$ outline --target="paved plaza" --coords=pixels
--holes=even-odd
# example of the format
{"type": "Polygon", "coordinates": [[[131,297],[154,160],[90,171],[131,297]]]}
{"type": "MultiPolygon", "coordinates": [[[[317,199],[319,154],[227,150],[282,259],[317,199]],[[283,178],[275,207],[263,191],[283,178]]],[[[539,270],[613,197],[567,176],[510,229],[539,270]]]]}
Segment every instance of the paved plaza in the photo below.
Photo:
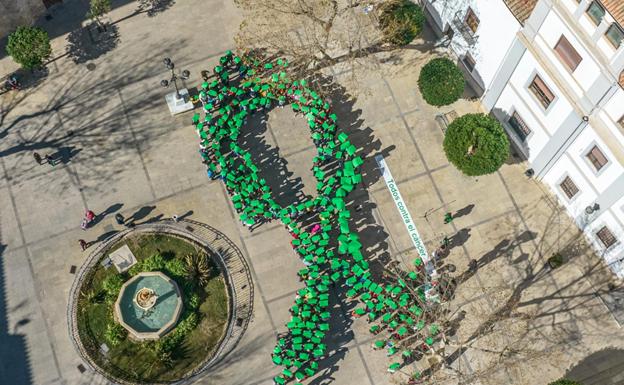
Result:
{"type": "MultiPolygon", "coordinates": [[[[81,361],[70,340],[67,325],[67,300],[75,275],[70,272],[87,258],[78,245],[78,238],[98,243],[120,229],[112,217],[117,212],[140,223],[162,220],[181,214],[219,229],[238,246],[250,264],[255,290],[253,319],[240,344],[221,363],[197,382],[202,384],[237,385],[269,384],[276,373],[270,357],[278,334],[284,331],[296,290],[301,287],[295,273],[304,266],[290,247],[288,232],[274,221],[251,231],[240,224],[222,183],[208,180],[198,152],[198,139],[191,124],[191,113],[170,117],[159,82],[167,75],[161,59],[169,55],[180,69],[190,70],[189,88],[201,84],[200,71],[214,66],[223,52],[234,47],[234,36],[242,19],[233,2],[226,0],[182,0],[153,15],[135,12],[135,2],[118,2],[110,14],[118,39],[108,52],[87,52],[79,57],[65,54],[70,31],[60,31],[52,43],[56,59],[49,66],[49,74],[36,85],[20,92],[0,95],[0,365],[0,384],[74,385],[108,383],[101,377],[79,368],[81,361]],[[62,153],[63,161],[54,167],[35,164],[31,153],[62,153]],[[83,233],[79,224],[86,208],[98,213],[97,224],[83,233]]],[[[415,81],[426,58],[436,53],[420,43],[417,50],[409,47],[387,60],[384,53],[370,59],[373,66],[356,74],[357,84],[346,81],[354,74],[333,70],[335,83],[347,85],[331,94],[340,122],[365,160],[363,185],[353,192],[352,210],[364,248],[374,261],[396,260],[408,266],[417,254],[374,159],[379,153],[384,157],[423,239],[431,251],[447,235],[451,240],[450,254],[444,261],[459,284],[450,308],[462,315],[445,353],[449,364],[478,384],[544,384],[561,376],[586,356],[599,351],[624,349],[624,334],[617,321],[618,313],[609,311],[609,283],[617,283],[597,256],[586,245],[576,227],[543,184],[524,176],[525,164],[513,157],[497,173],[477,178],[466,177],[449,164],[442,150],[443,131],[435,116],[453,110],[460,114],[479,111],[478,102],[463,99],[440,110],[424,103],[415,81]],[[544,267],[547,257],[560,250],[571,260],[553,272],[544,267]],[[451,224],[442,223],[446,211],[460,214],[451,224]]],[[[304,121],[287,109],[275,109],[264,122],[249,125],[249,147],[263,158],[257,161],[268,179],[280,186],[278,202],[287,204],[299,193],[313,193],[315,183],[310,169],[315,150],[304,121]]],[[[321,363],[322,372],[306,384],[396,384],[401,377],[388,374],[385,353],[372,350],[366,321],[350,317],[351,306],[340,293],[332,293],[334,308],[329,358],[321,363]]],[[[50,29],[83,3],[68,1],[53,11],[50,29]]],[[[10,58],[0,57],[0,75],[16,69],[10,58]]],[[[448,370],[435,383],[456,384],[459,380],[448,370]]],[[[605,372],[622,363],[601,361],[605,372]]],[[[581,378],[589,369],[574,372],[581,378]]]]}

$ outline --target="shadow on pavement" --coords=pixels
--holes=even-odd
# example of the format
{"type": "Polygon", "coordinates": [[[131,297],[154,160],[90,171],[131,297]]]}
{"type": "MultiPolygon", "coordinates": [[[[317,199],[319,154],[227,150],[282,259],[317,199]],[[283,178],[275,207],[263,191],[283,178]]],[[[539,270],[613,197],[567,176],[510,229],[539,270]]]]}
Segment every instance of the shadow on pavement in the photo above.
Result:
{"type": "Polygon", "coordinates": [[[114,24],[108,24],[105,31],[99,31],[92,25],[82,28],[77,29],[68,34],[67,41],[66,51],[68,55],[75,64],[82,64],[88,61],[93,60],[115,49],[120,41],[119,37],[118,26],[114,24]]]}
{"type": "Polygon", "coordinates": [[[565,378],[574,380],[585,385],[615,385],[622,384],[622,369],[624,366],[624,349],[608,348],[590,354],[567,371],[565,378]]]}
{"type": "MultiPolygon", "coordinates": [[[[32,373],[30,364],[30,360],[26,346],[25,336],[17,333],[19,333],[19,328],[29,323],[31,319],[25,318],[19,321],[13,326],[13,331],[9,331],[8,308],[6,289],[3,251],[6,249],[6,245],[0,244],[0,384],[25,385],[33,384],[32,373]]],[[[13,311],[24,305],[24,302],[11,310],[13,311]]]]}

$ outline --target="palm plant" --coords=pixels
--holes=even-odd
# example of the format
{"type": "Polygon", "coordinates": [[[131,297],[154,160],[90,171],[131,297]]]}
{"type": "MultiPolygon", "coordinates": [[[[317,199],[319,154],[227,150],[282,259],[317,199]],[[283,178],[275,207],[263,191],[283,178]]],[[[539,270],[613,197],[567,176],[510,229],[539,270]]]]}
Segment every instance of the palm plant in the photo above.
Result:
{"type": "Polygon", "coordinates": [[[211,267],[208,262],[206,255],[202,253],[195,254],[190,254],[186,255],[185,259],[186,267],[186,276],[191,282],[199,284],[199,286],[204,287],[208,284],[212,271],[211,267]]]}

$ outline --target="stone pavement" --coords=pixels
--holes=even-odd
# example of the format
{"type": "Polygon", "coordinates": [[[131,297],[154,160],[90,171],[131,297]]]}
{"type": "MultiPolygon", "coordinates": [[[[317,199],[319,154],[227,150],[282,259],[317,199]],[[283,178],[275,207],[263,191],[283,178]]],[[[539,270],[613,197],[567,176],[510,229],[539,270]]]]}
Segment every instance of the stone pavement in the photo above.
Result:
{"type": "MultiPolygon", "coordinates": [[[[65,314],[69,288],[72,282],[71,265],[79,266],[85,258],[78,246],[78,238],[96,242],[117,229],[111,216],[117,211],[142,223],[192,211],[191,218],[218,228],[236,243],[249,260],[255,284],[254,319],[237,349],[199,383],[237,385],[267,384],[275,373],[269,357],[278,333],[282,332],[299,283],[295,273],[302,265],[290,248],[288,236],[281,226],[269,223],[251,233],[236,219],[222,184],[208,181],[197,153],[198,140],[190,125],[190,114],[171,118],[164,103],[164,91],[158,83],[166,74],[161,58],[171,56],[178,68],[191,70],[190,87],[200,83],[199,71],[213,65],[222,52],[232,47],[240,17],[231,1],[180,1],[157,15],[134,14],[135,4],[122,2],[111,13],[119,40],[105,52],[82,51],[82,57],[63,56],[51,63],[49,74],[35,88],[0,96],[0,172],[0,248],[4,248],[0,281],[5,293],[0,298],[0,383],[33,384],[104,384],[103,379],[78,369],[81,362],[69,340],[65,314]],[[65,154],[65,162],[54,167],[35,165],[31,152],[65,154]],[[86,207],[104,215],[94,228],[82,233],[78,225],[86,207]]],[[[476,178],[464,177],[447,162],[441,147],[443,135],[435,117],[440,111],[424,104],[416,88],[417,73],[430,54],[407,48],[388,62],[383,54],[371,59],[377,69],[355,74],[358,82],[333,94],[340,121],[366,158],[364,177],[366,188],[354,192],[353,213],[365,247],[372,260],[394,259],[408,263],[416,254],[390,195],[374,164],[374,155],[383,153],[423,238],[430,250],[446,235],[452,238],[451,251],[444,263],[453,265],[459,285],[451,307],[467,312],[453,339],[463,346],[447,345],[448,362],[482,384],[543,384],[558,377],[592,351],[623,346],[621,329],[596,293],[606,294],[609,274],[584,243],[574,225],[544,186],[523,176],[524,165],[515,160],[493,175],[476,178]],[[551,273],[543,269],[546,257],[561,249],[571,261],[551,273]],[[461,212],[465,215],[444,226],[442,219],[445,211],[461,212]],[[468,262],[476,259],[477,273],[468,270],[468,262]]],[[[352,305],[339,300],[342,294],[335,292],[330,356],[323,364],[326,370],[309,384],[389,384],[396,380],[385,372],[387,363],[382,352],[373,352],[365,321],[348,316],[352,305]]],[[[265,126],[252,132],[258,155],[272,154],[263,166],[287,187],[280,199],[293,199],[292,189],[310,193],[310,164],[314,151],[303,122],[287,109],[272,111],[265,126]],[[271,163],[279,155],[285,162],[271,163]]],[[[441,111],[475,112],[479,106],[463,99],[441,111]]],[[[53,40],[55,54],[62,55],[69,41],[66,34],[53,40]]],[[[442,371],[436,382],[453,384],[459,381],[450,371],[442,371]]],[[[0,59],[1,74],[14,68],[10,60],[0,59]]],[[[348,73],[337,73],[336,79],[347,84],[348,73]]],[[[66,10],[56,9],[59,19],[66,10]]]]}

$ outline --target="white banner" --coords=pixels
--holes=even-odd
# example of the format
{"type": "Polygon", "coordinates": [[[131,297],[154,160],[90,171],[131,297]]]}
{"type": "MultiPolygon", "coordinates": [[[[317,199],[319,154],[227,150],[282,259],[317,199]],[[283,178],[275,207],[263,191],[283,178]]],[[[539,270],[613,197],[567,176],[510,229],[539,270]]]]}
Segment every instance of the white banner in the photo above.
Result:
{"type": "Polygon", "coordinates": [[[381,154],[374,157],[379,167],[381,173],[392,196],[396,206],[414,245],[420,257],[426,265],[429,265],[430,257],[421,238],[403,199],[401,195],[398,187],[382,155],[381,154]]]}

